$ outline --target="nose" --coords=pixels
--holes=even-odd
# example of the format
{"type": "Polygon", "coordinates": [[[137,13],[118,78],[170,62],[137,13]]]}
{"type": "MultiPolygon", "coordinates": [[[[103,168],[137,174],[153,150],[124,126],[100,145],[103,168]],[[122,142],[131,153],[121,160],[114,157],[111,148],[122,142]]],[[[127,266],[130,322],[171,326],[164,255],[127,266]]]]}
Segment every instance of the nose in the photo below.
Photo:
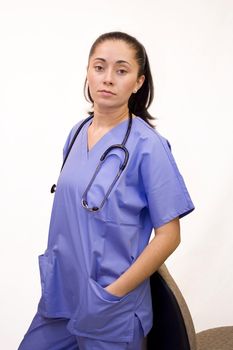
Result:
{"type": "Polygon", "coordinates": [[[110,69],[106,69],[105,71],[104,80],[104,84],[109,85],[113,85],[114,82],[113,79],[114,81],[113,76],[113,70],[109,68],[110,69]]]}

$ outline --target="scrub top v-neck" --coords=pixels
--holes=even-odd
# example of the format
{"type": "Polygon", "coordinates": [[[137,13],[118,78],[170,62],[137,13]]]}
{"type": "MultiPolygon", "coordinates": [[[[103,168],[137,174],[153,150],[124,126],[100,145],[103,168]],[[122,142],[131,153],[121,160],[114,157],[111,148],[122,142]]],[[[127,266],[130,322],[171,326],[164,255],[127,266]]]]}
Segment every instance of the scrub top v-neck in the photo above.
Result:
{"type": "MultiPolygon", "coordinates": [[[[131,132],[126,145],[130,155],[128,163],[121,176],[116,183],[102,209],[98,212],[89,212],[82,207],[81,200],[84,192],[104,151],[113,144],[121,144],[125,135],[129,120],[124,120],[106,133],[88,151],[88,130],[91,120],[86,123],[77,137],[58,179],[51,216],[47,249],[39,258],[42,294],[37,310],[46,317],[64,317],[69,319],[68,328],[72,334],[110,341],[132,341],[135,313],[140,319],[145,336],[149,331],[153,320],[149,278],[134,290],[121,298],[111,294],[104,289],[128,269],[138,257],[149,241],[152,230],[168,222],[177,216],[181,218],[194,210],[194,206],[172,154],[169,142],[140,118],[137,116],[133,118],[131,132]]],[[[101,170],[88,193],[88,202],[90,206],[98,205],[103,198],[118,170],[123,158],[121,150],[113,150],[106,160],[101,170]]],[[[82,121],[72,127],[63,150],[63,156],[65,156],[73,136],[82,121]]]]}
{"type": "MultiPolygon", "coordinates": [[[[86,150],[86,160],[90,160],[89,159],[92,155],[92,153],[98,152],[98,149],[103,149],[102,153],[110,146],[113,144],[112,139],[110,138],[114,137],[114,133],[116,129],[120,129],[124,128],[121,132],[122,136],[122,140],[119,142],[119,140],[118,139],[118,143],[121,143],[123,141],[127,127],[128,123],[128,119],[122,121],[105,133],[89,150],[88,146],[88,129],[92,122],[92,118],[84,125],[82,134],[83,140],[83,145],[86,150]],[[111,141],[110,142],[110,143],[107,142],[111,141]],[[109,146],[106,145],[109,144],[109,146]]],[[[134,116],[133,119],[135,118],[134,116]]]]}

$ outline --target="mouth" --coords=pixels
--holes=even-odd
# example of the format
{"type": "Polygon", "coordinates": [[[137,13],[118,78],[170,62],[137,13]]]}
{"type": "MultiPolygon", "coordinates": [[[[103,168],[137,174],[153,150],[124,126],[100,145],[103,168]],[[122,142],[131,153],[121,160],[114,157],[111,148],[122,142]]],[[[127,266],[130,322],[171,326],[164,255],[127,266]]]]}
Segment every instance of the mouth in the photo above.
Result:
{"type": "Polygon", "coordinates": [[[99,90],[97,91],[106,95],[117,95],[111,91],[105,90],[99,90]]]}

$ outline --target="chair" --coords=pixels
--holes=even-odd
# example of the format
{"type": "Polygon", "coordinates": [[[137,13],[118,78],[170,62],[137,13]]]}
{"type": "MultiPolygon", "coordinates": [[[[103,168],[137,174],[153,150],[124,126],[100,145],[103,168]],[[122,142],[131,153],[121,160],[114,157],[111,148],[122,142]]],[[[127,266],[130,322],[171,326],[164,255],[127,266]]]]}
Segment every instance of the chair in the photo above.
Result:
{"type": "Polygon", "coordinates": [[[206,330],[196,334],[191,315],[182,294],[164,263],[151,277],[150,280],[152,296],[152,300],[154,315],[153,326],[146,339],[146,346],[147,350],[233,350],[233,326],[219,327],[206,330]]]}

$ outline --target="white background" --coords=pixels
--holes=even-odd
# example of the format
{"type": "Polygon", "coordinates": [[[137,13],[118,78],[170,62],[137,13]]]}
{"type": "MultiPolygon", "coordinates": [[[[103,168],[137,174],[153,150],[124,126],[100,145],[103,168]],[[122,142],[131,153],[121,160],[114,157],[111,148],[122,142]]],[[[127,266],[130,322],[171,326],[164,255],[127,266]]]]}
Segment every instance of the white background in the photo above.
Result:
{"type": "Polygon", "coordinates": [[[56,182],[61,166],[63,145],[72,126],[86,115],[88,107],[82,92],[89,48],[98,35],[111,30],[122,30],[137,37],[145,46],[149,56],[155,84],[155,99],[150,111],[157,119],[157,130],[170,141],[173,153],[196,208],[194,212],[181,220],[182,243],[166,263],[183,293],[191,312],[197,331],[212,327],[233,324],[232,231],[233,134],[232,129],[233,105],[233,2],[225,0],[209,0],[111,1],[107,0],[89,1],[54,0],[26,1],[0,1],[0,77],[1,195],[1,242],[0,265],[1,287],[0,291],[1,309],[1,349],[15,350],[27,329],[35,312],[40,294],[39,272],[37,258],[46,248],[50,215],[53,197],[50,193],[51,184],[56,182]]]}

